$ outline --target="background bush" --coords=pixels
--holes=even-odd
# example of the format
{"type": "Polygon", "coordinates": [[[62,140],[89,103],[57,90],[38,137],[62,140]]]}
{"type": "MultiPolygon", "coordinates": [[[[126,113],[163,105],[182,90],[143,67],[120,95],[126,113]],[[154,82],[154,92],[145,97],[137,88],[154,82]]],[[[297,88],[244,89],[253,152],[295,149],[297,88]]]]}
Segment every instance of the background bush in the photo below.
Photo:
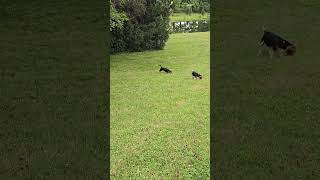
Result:
{"type": "Polygon", "coordinates": [[[172,7],[171,1],[167,0],[122,0],[113,0],[109,2],[114,10],[109,12],[111,12],[111,16],[112,22],[116,25],[112,25],[110,30],[112,38],[111,43],[111,53],[126,52],[141,51],[153,49],[162,49],[169,37],[169,22],[170,10],[172,7]]]}

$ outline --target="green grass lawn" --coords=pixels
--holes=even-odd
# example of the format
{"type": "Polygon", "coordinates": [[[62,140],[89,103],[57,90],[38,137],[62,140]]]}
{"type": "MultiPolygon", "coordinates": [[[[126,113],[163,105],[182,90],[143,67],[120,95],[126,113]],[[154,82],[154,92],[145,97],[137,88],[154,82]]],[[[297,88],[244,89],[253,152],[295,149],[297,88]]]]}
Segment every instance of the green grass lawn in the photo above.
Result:
{"type": "Polygon", "coordinates": [[[289,0],[280,1],[272,0],[263,2],[254,0],[238,1],[227,0],[222,2],[216,2],[215,13],[213,52],[213,91],[215,100],[213,104],[214,110],[214,128],[212,141],[214,145],[214,169],[216,179],[314,179],[320,179],[320,120],[320,97],[320,75],[319,44],[320,20],[319,1],[289,0]],[[257,57],[259,40],[261,37],[263,24],[271,30],[281,35],[297,45],[297,54],[292,57],[275,58],[271,60],[267,57],[257,57]]]}
{"type": "Polygon", "coordinates": [[[210,105],[209,90],[210,86],[209,41],[209,32],[204,33],[178,34],[171,35],[164,50],[115,55],[111,56],[110,73],[111,78],[110,97],[111,119],[111,179],[126,179],[130,178],[147,179],[157,179],[161,178],[168,179],[180,178],[187,179],[209,179],[209,145],[210,138],[209,127],[210,105]],[[159,73],[159,64],[173,69],[173,74],[159,73]],[[204,78],[200,80],[192,79],[191,73],[193,69],[203,74],[204,78]]]}
{"type": "Polygon", "coordinates": [[[199,13],[193,13],[190,15],[188,15],[184,13],[173,13],[170,17],[170,21],[172,22],[185,21],[202,20],[208,20],[209,18],[209,13],[206,13],[203,15],[199,13]]]}

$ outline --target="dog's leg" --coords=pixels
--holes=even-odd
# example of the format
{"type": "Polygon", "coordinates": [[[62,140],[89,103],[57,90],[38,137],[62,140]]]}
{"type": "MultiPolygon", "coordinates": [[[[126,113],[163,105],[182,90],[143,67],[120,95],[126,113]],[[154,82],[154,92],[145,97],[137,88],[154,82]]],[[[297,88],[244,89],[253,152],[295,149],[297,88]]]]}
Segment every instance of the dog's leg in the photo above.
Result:
{"type": "Polygon", "coordinates": [[[262,55],[262,47],[260,47],[257,55],[258,57],[262,55]]]}
{"type": "Polygon", "coordinates": [[[279,57],[281,57],[285,55],[284,53],[286,53],[281,49],[279,49],[279,57]]]}
{"type": "Polygon", "coordinates": [[[276,53],[277,51],[277,56],[278,58],[282,57],[283,53],[283,49],[282,49],[278,47],[277,46],[276,53]]]}
{"type": "Polygon", "coordinates": [[[272,48],[268,48],[270,49],[268,50],[270,59],[274,58],[273,57],[273,49],[272,48]]]}
{"type": "Polygon", "coordinates": [[[280,58],[281,57],[280,52],[281,54],[280,50],[281,51],[278,47],[275,52],[276,52],[277,57],[280,58]]]}
{"type": "Polygon", "coordinates": [[[263,47],[264,43],[262,42],[261,41],[260,45],[257,56],[261,56],[262,54],[263,47]]]}

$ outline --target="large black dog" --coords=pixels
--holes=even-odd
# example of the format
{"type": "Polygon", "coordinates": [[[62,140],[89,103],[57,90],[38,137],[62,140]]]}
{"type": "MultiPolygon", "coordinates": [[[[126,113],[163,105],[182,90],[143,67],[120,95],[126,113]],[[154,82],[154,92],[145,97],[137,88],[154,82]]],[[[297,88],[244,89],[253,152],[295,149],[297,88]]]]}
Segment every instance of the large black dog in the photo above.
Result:
{"type": "Polygon", "coordinates": [[[284,55],[294,55],[296,51],[296,47],[293,44],[279,36],[274,33],[267,31],[264,28],[264,32],[260,42],[262,44],[260,44],[261,46],[258,53],[258,56],[261,55],[262,51],[262,46],[264,46],[264,45],[268,47],[269,51],[270,58],[274,57],[273,56],[273,53],[276,52],[278,56],[281,56],[281,51],[284,52],[284,55]]]}
{"type": "Polygon", "coordinates": [[[159,72],[163,71],[167,73],[171,73],[173,72],[169,69],[165,67],[163,67],[160,65],[159,64],[160,68],[159,72]]]}

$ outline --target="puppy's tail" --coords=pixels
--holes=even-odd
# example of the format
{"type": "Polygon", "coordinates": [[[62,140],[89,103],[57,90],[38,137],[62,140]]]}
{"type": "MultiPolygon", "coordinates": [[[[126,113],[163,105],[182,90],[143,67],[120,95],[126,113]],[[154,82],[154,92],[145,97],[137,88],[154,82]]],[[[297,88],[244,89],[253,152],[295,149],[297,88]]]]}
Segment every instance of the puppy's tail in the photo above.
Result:
{"type": "Polygon", "coordinates": [[[158,66],[163,67],[161,65],[158,66]]]}

